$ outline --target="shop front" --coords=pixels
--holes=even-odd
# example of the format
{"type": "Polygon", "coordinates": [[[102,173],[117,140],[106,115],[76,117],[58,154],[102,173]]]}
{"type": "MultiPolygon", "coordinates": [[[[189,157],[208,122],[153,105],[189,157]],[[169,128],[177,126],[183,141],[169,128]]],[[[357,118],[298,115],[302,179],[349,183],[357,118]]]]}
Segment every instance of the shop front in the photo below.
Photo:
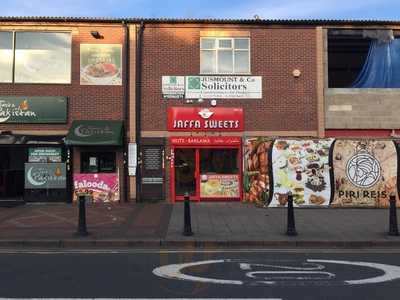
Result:
{"type": "Polygon", "coordinates": [[[243,131],[243,112],[241,108],[234,108],[170,107],[168,113],[168,131],[189,131],[193,133],[204,133],[204,136],[171,136],[169,142],[171,150],[170,171],[170,184],[171,198],[173,202],[183,200],[185,193],[189,194],[190,200],[201,201],[219,201],[240,200],[242,196],[242,165],[241,161],[242,153],[242,142],[240,136],[230,136],[225,133],[243,131]]]}
{"type": "Polygon", "coordinates": [[[73,163],[73,201],[77,201],[77,193],[86,193],[90,195],[93,202],[117,202],[121,200],[121,186],[123,175],[123,125],[121,121],[85,120],[80,121],[73,121],[65,142],[71,148],[74,154],[73,163]]]}

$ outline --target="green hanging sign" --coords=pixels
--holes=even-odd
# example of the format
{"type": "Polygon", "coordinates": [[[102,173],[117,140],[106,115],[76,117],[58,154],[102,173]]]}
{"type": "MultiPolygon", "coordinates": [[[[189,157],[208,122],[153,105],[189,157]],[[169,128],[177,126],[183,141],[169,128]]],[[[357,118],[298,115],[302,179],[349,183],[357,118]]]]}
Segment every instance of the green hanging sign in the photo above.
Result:
{"type": "Polygon", "coordinates": [[[3,123],[67,123],[67,97],[20,97],[0,96],[0,124],[3,123]]]}

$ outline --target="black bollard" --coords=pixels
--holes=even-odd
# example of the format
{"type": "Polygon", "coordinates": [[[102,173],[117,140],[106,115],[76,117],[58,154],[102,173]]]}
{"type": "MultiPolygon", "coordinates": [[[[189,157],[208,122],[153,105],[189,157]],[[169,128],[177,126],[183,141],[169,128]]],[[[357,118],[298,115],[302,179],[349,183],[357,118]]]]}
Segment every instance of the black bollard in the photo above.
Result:
{"type": "Polygon", "coordinates": [[[86,211],[85,204],[86,196],[84,195],[79,195],[79,211],[78,228],[76,234],[76,235],[81,236],[85,236],[89,235],[86,224],[86,211]]]}
{"type": "Polygon", "coordinates": [[[295,236],[298,234],[295,227],[294,209],[293,206],[293,196],[289,191],[288,195],[288,199],[287,216],[287,230],[286,234],[289,236],[295,236]]]}
{"type": "Polygon", "coordinates": [[[389,220],[389,233],[387,233],[391,236],[399,236],[399,232],[398,228],[397,219],[396,199],[397,198],[393,195],[390,195],[390,201],[389,199],[390,205],[390,210],[389,215],[390,213],[389,220]]]}
{"type": "Polygon", "coordinates": [[[184,226],[183,235],[186,236],[191,236],[195,233],[192,232],[191,223],[190,203],[189,197],[189,193],[187,191],[184,196],[184,226]]]}

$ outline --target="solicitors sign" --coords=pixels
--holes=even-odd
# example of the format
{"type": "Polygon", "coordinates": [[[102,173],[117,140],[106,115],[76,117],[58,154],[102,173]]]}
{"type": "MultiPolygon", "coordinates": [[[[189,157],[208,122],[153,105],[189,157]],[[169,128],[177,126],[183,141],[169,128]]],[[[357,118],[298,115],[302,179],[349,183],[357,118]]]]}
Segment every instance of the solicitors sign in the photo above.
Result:
{"type": "Polygon", "coordinates": [[[244,125],[243,111],[242,108],[229,108],[225,107],[215,108],[193,107],[168,107],[168,130],[171,131],[243,131],[244,125]]]}
{"type": "Polygon", "coordinates": [[[198,98],[209,99],[237,98],[244,99],[262,99],[262,76],[185,76],[185,97],[189,99],[200,99],[198,98]]]}

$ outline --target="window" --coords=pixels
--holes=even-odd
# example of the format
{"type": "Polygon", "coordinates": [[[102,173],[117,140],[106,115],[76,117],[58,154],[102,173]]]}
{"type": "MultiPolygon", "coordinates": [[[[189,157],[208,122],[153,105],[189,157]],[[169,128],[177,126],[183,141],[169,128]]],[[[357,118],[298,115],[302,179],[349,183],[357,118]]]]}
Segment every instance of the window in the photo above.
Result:
{"type": "Polygon", "coordinates": [[[85,152],[81,154],[81,173],[112,173],[116,172],[116,161],[115,152],[85,152]]]}
{"type": "Polygon", "coordinates": [[[12,82],[12,78],[13,70],[12,72],[13,64],[13,33],[11,32],[0,32],[0,82],[8,83],[12,82]]]}
{"type": "Polygon", "coordinates": [[[2,74],[0,76],[0,82],[31,83],[71,83],[71,34],[59,32],[0,32],[0,70],[2,74]]]}
{"type": "Polygon", "coordinates": [[[200,65],[200,72],[210,74],[250,74],[250,42],[249,38],[201,38],[200,45],[201,50],[200,65]]]}
{"type": "Polygon", "coordinates": [[[238,163],[238,149],[200,149],[200,174],[236,174],[239,172],[238,163]]]}

